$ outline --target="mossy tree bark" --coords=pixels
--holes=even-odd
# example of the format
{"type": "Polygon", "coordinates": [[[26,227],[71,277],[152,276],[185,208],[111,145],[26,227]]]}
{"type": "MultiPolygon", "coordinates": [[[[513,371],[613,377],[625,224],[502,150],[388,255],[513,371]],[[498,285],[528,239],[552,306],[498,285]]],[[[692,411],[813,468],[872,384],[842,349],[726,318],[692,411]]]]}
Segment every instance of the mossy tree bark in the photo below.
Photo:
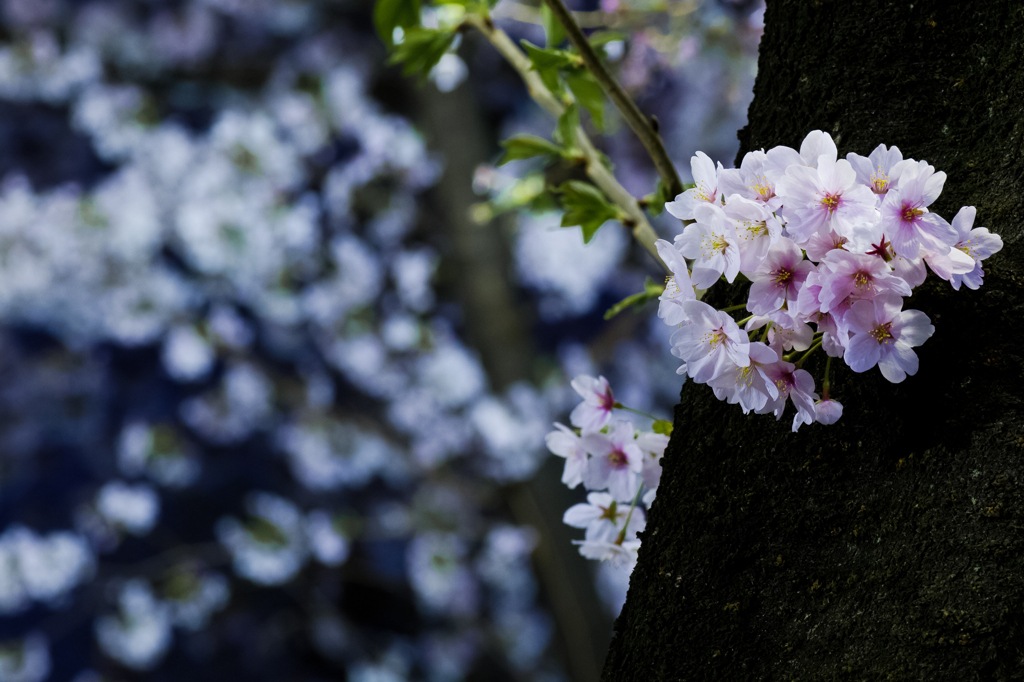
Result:
{"type": "MultiPolygon", "coordinates": [[[[936,334],[919,349],[920,374],[891,385],[875,370],[859,376],[833,362],[833,396],[845,404],[845,414],[835,426],[815,425],[790,433],[792,411],[780,422],[718,402],[706,385],[684,384],[660,488],[604,672],[605,680],[1024,680],[1024,338],[1024,244],[1024,8],[1020,3],[992,0],[982,3],[774,0],[768,3],[755,94],[740,151],[783,144],[794,146],[813,128],[831,131],[841,151],[867,154],[881,141],[949,173],[946,188],[933,209],[950,220],[962,204],[978,206],[978,222],[1004,237],[1005,248],[988,262],[983,289],[956,291],[932,275],[906,304],[931,316],[936,334]]],[[[804,365],[820,381],[825,358],[804,365]]],[[[728,292],[715,291],[711,300],[724,305],[728,292]]]]}

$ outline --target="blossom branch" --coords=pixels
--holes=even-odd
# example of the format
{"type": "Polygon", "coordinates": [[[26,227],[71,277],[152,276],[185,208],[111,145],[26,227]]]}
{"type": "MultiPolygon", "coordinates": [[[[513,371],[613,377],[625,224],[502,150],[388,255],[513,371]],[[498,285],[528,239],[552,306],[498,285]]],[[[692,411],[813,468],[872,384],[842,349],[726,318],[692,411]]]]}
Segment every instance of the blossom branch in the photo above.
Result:
{"type": "MultiPolygon", "coordinates": [[[[668,270],[662,261],[655,246],[658,236],[649,223],[636,198],[624,188],[602,162],[600,154],[582,128],[576,128],[576,143],[585,160],[585,171],[593,182],[626,216],[623,222],[631,231],[634,238],[644,246],[660,264],[668,270]]],[[[464,23],[472,26],[481,32],[520,75],[526,85],[529,95],[546,110],[558,119],[565,111],[566,107],[544,84],[528,57],[515,45],[505,32],[495,26],[489,17],[472,14],[465,18],[464,23]]]]}
{"type": "Polygon", "coordinates": [[[578,51],[586,67],[595,77],[612,101],[622,113],[627,124],[638,137],[650,156],[661,178],[669,197],[675,197],[683,192],[682,183],[664,146],[660,135],[650,119],[646,117],[633,100],[605,67],[598,57],[570,11],[565,6],[561,0],[544,0],[565,31],[568,38],[578,51]]]}

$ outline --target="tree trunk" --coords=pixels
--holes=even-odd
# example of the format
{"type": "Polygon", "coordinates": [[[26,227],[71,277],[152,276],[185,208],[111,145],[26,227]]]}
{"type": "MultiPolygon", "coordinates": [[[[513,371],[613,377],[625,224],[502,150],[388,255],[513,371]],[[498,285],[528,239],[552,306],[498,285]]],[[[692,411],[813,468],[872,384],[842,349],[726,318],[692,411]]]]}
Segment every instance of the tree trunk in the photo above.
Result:
{"type": "MultiPolygon", "coordinates": [[[[1024,203],[1024,7],[1000,0],[982,3],[772,0],[768,6],[755,92],[740,151],[783,144],[795,146],[815,127],[832,133],[841,151],[866,155],[878,144],[897,145],[906,156],[924,159],[949,175],[944,192],[933,208],[949,221],[962,205],[977,205],[977,222],[1004,237],[1005,249],[985,263],[985,283],[979,291],[955,290],[932,274],[905,305],[928,313],[937,330],[920,349],[920,372],[899,384],[889,384],[876,369],[856,376],[842,363],[833,363],[832,393],[846,408],[835,426],[811,425],[791,434],[792,411],[779,422],[717,401],[708,386],[685,383],[661,483],[604,672],[605,680],[1024,680],[1024,365],[1021,352],[1024,203]]],[[[820,384],[824,359],[805,364],[820,384]]],[[[716,288],[711,303],[732,302],[716,288]]]]}

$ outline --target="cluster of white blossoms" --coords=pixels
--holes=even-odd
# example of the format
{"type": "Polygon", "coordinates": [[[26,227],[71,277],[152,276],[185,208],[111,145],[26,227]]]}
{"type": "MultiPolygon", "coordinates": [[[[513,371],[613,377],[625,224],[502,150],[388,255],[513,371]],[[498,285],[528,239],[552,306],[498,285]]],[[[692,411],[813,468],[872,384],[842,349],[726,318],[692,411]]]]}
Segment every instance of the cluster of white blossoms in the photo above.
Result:
{"type": "MultiPolygon", "coordinates": [[[[585,540],[576,542],[580,547],[580,554],[590,559],[609,560],[615,564],[633,565],[641,542],[636,535],[645,527],[645,513],[637,504],[641,499],[648,509],[655,497],[661,474],[661,459],[670,438],[664,433],[637,430],[631,421],[612,417],[615,410],[630,410],[615,400],[609,383],[603,376],[595,378],[581,374],[572,381],[572,386],[584,400],[569,415],[575,430],[556,422],[556,430],[547,434],[546,441],[551,452],[566,459],[561,481],[572,489],[582,483],[589,492],[586,503],[577,504],[566,510],[563,520],[567,525],[585,529],[585,540]]],[[[655,421],[668,427],[668,423],[655,421]]]]}
{"type": "Polygon", "coordinates": [[[976,290],[983,280],[982,261],[1002,248],[1002,239],[983,227],[974,228],[975,207],[962,207],[951,224],[928,208],[939,196],[947,175],[923,161],[904,159],[899,149],[880,145],[867,158],[853,153],[838,160],[836,145],[827,133],[813,130],[804,140],[799,151],[783,146],[747,153],[739,169],[725,169],[700,152],[691,160],[695,186],[665,205],[670,214],[689,223],[672,243],[659,239],[657,249],[672,273],[660,298],[659,317],[676,329],[671,338],[672,354],[684,361],[678,372],[711,386],[717,397],[740,405],[744,412],[783,414],[788,398],[797,410],[792,429],[817,421],[829,425],[840,418],[843,405],[830,398],[827,362],[820,400],[812,376],[800,366],[805,357],[821,346],[831,359],[841,357],[855,373],[876,367],[894,384],[917,372],[919,361],[914,350],[935,331],[924,312],[903,309],[903,300],[927,277],[926,266],[958,290],[961,284],[976,290]],[[698,299],[698,293],[721,279],[731,283],[742,277],[751,282],[745,303],[718,310],[698,299]]]}

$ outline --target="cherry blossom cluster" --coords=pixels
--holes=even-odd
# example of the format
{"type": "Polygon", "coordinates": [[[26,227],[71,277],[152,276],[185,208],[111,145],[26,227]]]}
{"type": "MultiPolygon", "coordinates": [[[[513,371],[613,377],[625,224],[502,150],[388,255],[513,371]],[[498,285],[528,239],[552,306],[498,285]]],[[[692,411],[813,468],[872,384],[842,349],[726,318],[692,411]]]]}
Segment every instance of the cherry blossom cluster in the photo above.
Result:
{"type": "Polygon", "coordinates": [[[551,452],[566,459],[561,481],[572,489],[581,484],[589,491],[586,503],[575,504],[564,513],[563,521],[568,525],[585,530],[585,540],[573,542],[579,545],[580,554],[591,559],[608,560],[615,564],[631,566],[635,562],[640,543],[637,533],[645,527],[645,512],[637,505],[640,500],[649,508],[655,497],[661,474],[661,460],[670,437],[662,433],[637,430],[632,422],[612,413],[617,410],[630,410],[615,400],[609,382],[602,376],[595,378],[581,374],[571,382],[573,389],[584,399],[569,415],[575,430],[557,422],[556,430],[547,434],[546,443],[551,452]]]}
{"type": "Polygon", "coordinates": [[[672,273],[660,298],[659,317],[677,329],[671,337],[672,353],[685,362],[677,371],[712,387],[716,396],[749,412],[783,414],[789,400],[796,409],[792,430],[815,421],[829,425],[840,418],[843,405],[829,397],[829,363],[839,357],[856,373],[878,367],[884,377],[895,384],[918,371],[919,360],[913,349],[930,338],[935,329],[923,311],[903,309],[903,299],[927,278],[927,268],[958,290],[962,284],[977,290],[983,279],[982,261],[1002,248],[1002,239],[984,227],[973,227],[976,210],[963,206],[950,223],[929,209],[941,192],[947,175],[923,161],[904,159],[899,148],[880,145],[867,157],[852,153],[840,160],[830,134],[815,130],[804,139],[799,151],[783,146],[747,153],[739,169],[724,169],[699,151],[691,163],[695,186],[665,205],[670,214],[688,223],[672,243],[659,239],[657,249],[672,273]],[[699,300],[698,293],[720,280],[751,282],[745,303],[719,310],[699,300]],[[821,397],[815,393],[815,379],[801,367],[803,358],[821,346],[828,355],[821,397]],[[748,316],[736,321],[730,312],[748,316]]]}

